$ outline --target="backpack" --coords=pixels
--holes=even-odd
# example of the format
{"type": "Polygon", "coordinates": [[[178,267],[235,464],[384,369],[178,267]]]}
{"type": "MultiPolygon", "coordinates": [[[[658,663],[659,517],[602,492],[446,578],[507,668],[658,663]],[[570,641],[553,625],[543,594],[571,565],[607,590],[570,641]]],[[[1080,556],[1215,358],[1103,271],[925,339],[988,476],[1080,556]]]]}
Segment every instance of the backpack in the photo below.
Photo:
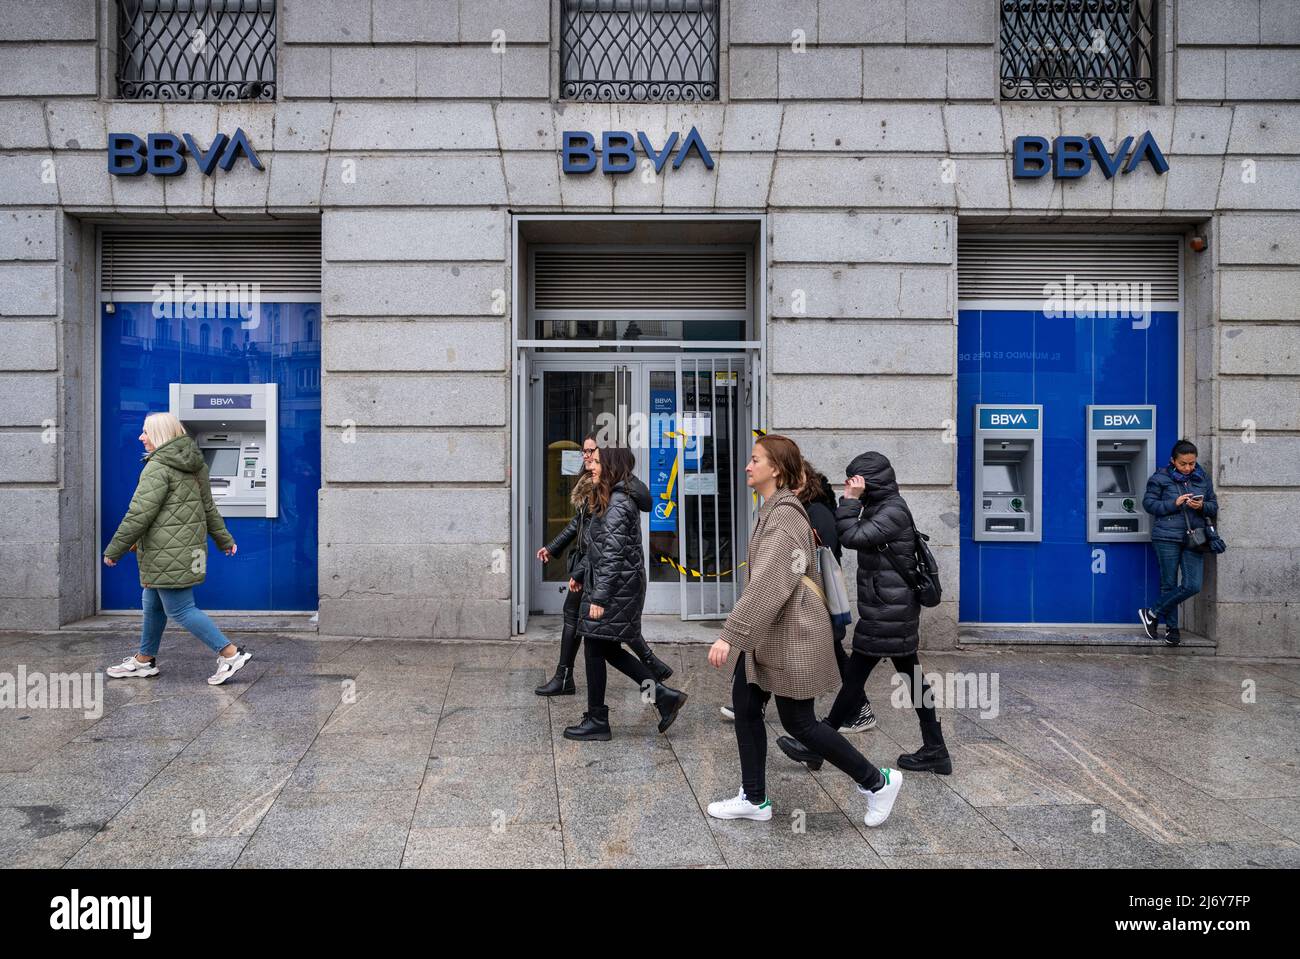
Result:
{"type": "Polygon", "coordinates": [[[886,544],[879,545],[878,549],[915,595],[921,606],[934,607],[941,603],[942,591],[939,573],[939,564],[928,546],[929,536],[918,532],[913,524],[915,575],[908,573],[886,544]]]}

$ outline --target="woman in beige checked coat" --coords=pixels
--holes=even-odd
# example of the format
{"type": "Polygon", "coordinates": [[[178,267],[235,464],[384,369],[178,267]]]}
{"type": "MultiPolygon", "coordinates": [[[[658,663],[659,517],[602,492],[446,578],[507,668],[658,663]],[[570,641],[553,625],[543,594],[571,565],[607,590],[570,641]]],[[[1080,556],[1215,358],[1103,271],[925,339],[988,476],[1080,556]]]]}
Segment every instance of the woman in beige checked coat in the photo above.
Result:
{"type": "Polygon", "coordinates": [[[747,585],[708,656],[711,665],[732,671],[736,738],[741,760],[742,788],[735,798],[709,804],[708,813],[715,818],[770,820],[772,813],[765,783],[766,733],[762,707],[773,694],[782,726],[801,743],[852,777],[867,800],[866,825],[879,826],[888,816],[901,785],[901,774],[891,769],[878,770],[835,729],[816,720],[813,697],[839,688],[840,680],[833,649],[833,630],[817,574],[813,536],[806,509],[790,488],[801,480],[803,458],[796,444],[786,436],[766,435],[755,441],[746,470],[747,485],[763,498],[749,544],[747,585]]]}

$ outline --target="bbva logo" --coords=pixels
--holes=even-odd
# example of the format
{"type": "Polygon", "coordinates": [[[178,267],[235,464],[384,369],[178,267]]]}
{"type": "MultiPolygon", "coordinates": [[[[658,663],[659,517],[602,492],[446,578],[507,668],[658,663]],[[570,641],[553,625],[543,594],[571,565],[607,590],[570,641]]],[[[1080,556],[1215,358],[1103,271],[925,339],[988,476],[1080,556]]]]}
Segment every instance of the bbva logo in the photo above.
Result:
{"type": "Polygon", "coordinates": [[[1028,425],[1029,421],[1025,413],[1022,412],[1018,413],[994,413],[990,414],[990,421],[992,425],[1014,425],[1023,424],[1028,425]]]}
{"type": "MultiPolygon", "coordinates": [[[[602,133],[599,164],[603,174],[618,174],[632,172],[636,166],[636,146],[638,142],[653,166],[655,173],[661,172],[671,155],[673,169],[679,169],[693,150],[709,171],[713,169],[714,161],[696,128],[692,126],[678,148],[679,133],[673,132],[661,150],[656,150],[646,133],[639,131],[634,135],[627,131],[606,131],[602,133]]],[[[562,136],[562,168],[564,173],[587,173],[595,170],[597,163],[594,135],[586,131],[563,131],[562,136]]]]}
{"type": "Polygon", "coordinates": [[[1117,426],[1140,425],[1141,421],[1141,417],[1137,414],[1103,414],[1102,421],[1104,426],[1117,426]]]}
{"type": "Polygon", "coordinates": [[[1042,136],[1019,136],[1014,142],[1013,174],[1014,178],[1036,178],[1044,176],[1050,170],[1054,178],[1079,178],[1091,171],[1094,160],[1108,180],[1118,172],[1130,173],[1145,159],[1159,175],[1168,172],[1169,164],[1150,131],[1145,131],[1134,146],[1134,136],[1126,136],[1112,154],[1098,135],[1088,138],[1070,135],[1057,137],[1051,143],[1042,136]]]}
{"type": "Polygon", "coordinates": [[[187,169],[186,153],[190,153],[203,175],[211,175],[217,166],[228,172],[241,154],[259,171],[265,169],[241,127],[232,136],[219,132],[206,151],[201,148],[191,134],[150,133],[145,140],[131,133],[108,133],[108,174],[120,176],[137,176],[146,172],[157,176],[178,176],[187,169]]]}

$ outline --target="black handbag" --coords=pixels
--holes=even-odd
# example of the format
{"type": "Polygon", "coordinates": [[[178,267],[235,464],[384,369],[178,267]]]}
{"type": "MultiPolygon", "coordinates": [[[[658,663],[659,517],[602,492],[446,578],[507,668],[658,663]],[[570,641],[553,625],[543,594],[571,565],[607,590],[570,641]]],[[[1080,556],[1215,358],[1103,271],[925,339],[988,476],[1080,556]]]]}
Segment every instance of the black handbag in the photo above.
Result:
{"type": "Polygon", "coordinates": [[[928,546],[929,537],[925,534],[919,533],[913,524],[915,575],[910,575],[894,555],[887,544],[880,545],[878,549],[914,594],[920,604],[925,607],[934,607],[940,604],[942,593],[938,563],[928,546]]]}
{"type": "Polygon", "coordinates": [[[1186,507],[1183,508],[1186,527],[1184,542],[1184,547],[1190,550],[1198,552],[1211,552],[1210,538],[1208,530],[1212,530],[1207,521],[1207,527],[1192,528],[1186,507]]]}

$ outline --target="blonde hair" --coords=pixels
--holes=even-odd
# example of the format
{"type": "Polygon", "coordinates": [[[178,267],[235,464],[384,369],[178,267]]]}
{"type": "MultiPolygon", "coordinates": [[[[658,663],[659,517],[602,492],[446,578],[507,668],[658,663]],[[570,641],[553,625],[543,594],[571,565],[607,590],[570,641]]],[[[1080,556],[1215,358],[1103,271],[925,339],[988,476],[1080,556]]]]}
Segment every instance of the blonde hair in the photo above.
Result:
{"type": "Polygon", "coordinates": [[[156,412],[149,414],[145,419],[143,429],[155,449],[181,436],[187,435],[187,431],[177,417],[169,412],[156,412]]]}

